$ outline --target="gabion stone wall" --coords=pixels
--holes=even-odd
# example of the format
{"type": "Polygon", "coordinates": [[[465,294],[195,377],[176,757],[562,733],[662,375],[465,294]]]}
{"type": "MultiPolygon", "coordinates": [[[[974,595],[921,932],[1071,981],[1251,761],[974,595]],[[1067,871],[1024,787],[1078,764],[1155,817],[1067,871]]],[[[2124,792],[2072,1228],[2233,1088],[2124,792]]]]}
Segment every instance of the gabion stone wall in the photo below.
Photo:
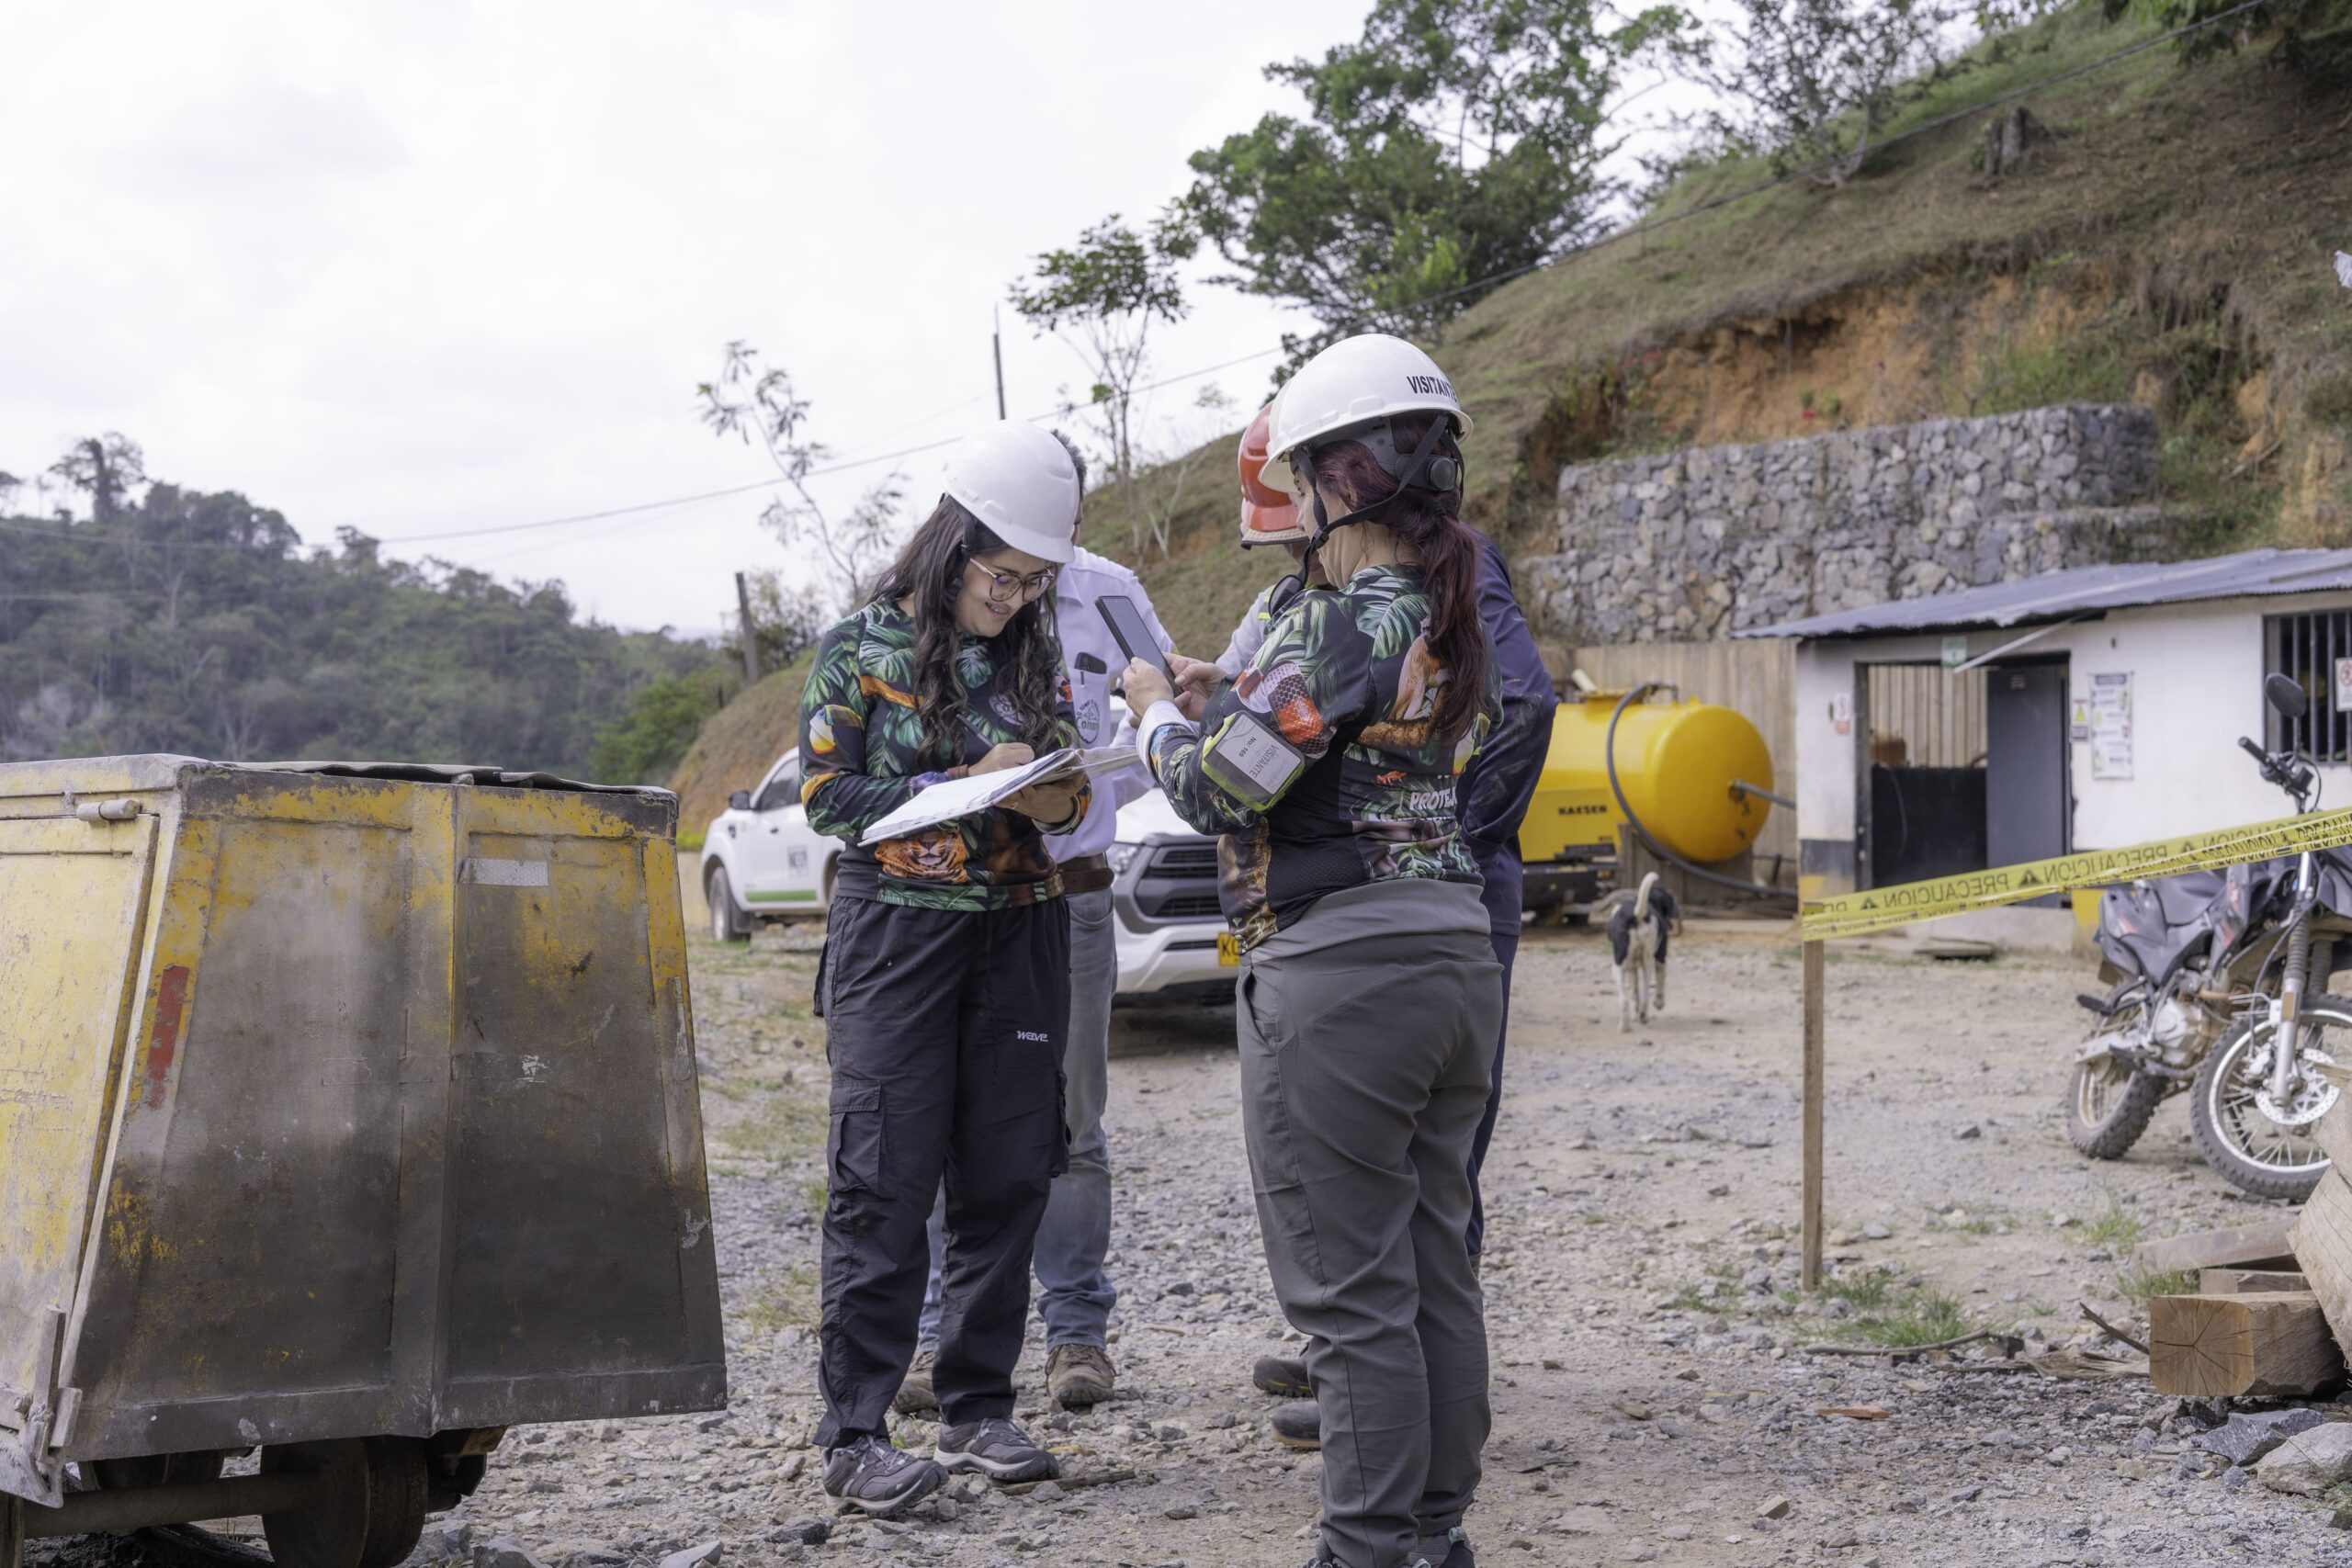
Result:
{"type": "Polygon", "coordinates": [[[1522,560],[1519,581],[1558,634],[1581,644],[1710,639],[1806,615],[2038,574],[2064,567],[2150,558],[2164,551],[2165,518],[2154,502],[2156,434],[2153,412],[2138,405],[2062,405],[1996,416],[1853,430],[1755,445],[1706,447],[1570,468],[1559,477],[1559,553],[1522,560]]]}

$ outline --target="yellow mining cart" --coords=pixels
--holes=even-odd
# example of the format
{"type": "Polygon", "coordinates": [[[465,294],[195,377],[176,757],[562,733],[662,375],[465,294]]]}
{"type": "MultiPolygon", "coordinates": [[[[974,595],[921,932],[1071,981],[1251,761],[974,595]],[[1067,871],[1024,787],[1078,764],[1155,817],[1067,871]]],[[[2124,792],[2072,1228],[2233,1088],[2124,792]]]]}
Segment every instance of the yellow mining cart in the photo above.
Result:
{"type": "Polygon", "coordinates": [[[483,769],[320,764],[233,766],[168,755],[0,765],[0,1568],[15,1568],[22,1538],[257,1514],[286,1568],[390,1568],[415,1546],[424,1515],[470,1493],[507,1425],[721,1407],[723,1357],[676,869],[674,797],[483,769]],[[257,1449],[258,1474],[221,1473],[257,1449]]]}

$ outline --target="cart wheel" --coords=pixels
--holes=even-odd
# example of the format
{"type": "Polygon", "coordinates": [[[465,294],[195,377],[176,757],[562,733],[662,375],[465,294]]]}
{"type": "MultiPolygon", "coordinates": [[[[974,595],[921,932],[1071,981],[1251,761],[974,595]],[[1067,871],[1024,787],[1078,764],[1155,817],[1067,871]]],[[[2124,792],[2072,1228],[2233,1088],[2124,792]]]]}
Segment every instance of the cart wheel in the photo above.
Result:
{"type": "Polygon", "coordinates": [[[264,1474],[288,1473],[315,1477],[317,1489],[311,1501],[300,1508],[264,1516],[265,1535],[273,1559],[281,1568],[361,1568],[370,1539],[369,1459],[367,1442],[359,1438],[266,1446],[260,1467],[264,1474]]]}
{"type": "Polygon", "coordinates": [[[0,1494],[0,1568],[21,1568],[25,1534],[24,1500],[12,1495],[0,1494]]]}
{"type": "Polygon", "coordinates": [[[428,1461],[423,1441],[397,1436],[367,1438],[368,1518],[366,1542],[359,1560],[359,1568],[393,1568],[413,1551],[421,1538],[427,1507],[428,1461]]]}

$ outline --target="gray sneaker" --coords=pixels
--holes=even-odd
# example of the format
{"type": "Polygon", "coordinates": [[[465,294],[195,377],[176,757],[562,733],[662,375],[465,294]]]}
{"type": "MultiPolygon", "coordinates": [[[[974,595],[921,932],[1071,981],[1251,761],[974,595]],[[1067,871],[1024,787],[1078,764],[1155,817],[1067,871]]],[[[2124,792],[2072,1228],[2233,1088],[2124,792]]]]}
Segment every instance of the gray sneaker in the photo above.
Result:
{"type": "Polygon", "coordinates": [[[1319,1404],[1312,1400],[1298,1400],[1286,1403],[1277,1407],[1269,1418],[1270,1431],[1278,1443],[1298,1449],[1319,1450],[1321,1446],[1319,1404]]]}
{"type": "Polygon", "coordinates": [[[936,1404],[933,1377],[937,1356],[936,1350],[919,1350],[915,1356],[892,1402],[892,1410],[903,1416],[935,1409],[936,1404]]]}
{"type": "Polygon", "coordinates": [[[826,1495],[868,1514],[888,1517],[914,1506],[945,1483],[945,1472],[935,1461],[899,1450],[883,1438],[868,1435],[825,1452],[820,1486],[826,1495]]]}
{"type": "Polygon", "coordinates": [[[1015,1483],[1053,1477],[1059,1470],[1053,1455],[1028,1437],[1020,1427],[1009,1419],[990,1418],[945,1428],[939,1434],[933,1456],[944,1471],[975,1472],[1000,1482],[1015,1483]]]}

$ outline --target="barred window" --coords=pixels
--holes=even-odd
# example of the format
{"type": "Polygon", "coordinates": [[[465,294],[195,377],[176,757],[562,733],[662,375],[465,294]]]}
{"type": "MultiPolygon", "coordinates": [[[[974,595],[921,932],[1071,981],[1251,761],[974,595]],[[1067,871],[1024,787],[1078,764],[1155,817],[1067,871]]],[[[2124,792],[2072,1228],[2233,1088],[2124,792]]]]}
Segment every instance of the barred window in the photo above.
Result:
{"type": "Polygon", "coordinates": [[[2282,672],[2301,685],[2310,703],[2304,718],[2289,721],[2263,704],[2266,742],[2272,750],[2290,747],[2324,762],[2352,761],[2352,715],[2336,711],[2335,671],[2338,660],[2352,660],[2352,609],[2265,617],[2265,674],[2282,672]]]}

